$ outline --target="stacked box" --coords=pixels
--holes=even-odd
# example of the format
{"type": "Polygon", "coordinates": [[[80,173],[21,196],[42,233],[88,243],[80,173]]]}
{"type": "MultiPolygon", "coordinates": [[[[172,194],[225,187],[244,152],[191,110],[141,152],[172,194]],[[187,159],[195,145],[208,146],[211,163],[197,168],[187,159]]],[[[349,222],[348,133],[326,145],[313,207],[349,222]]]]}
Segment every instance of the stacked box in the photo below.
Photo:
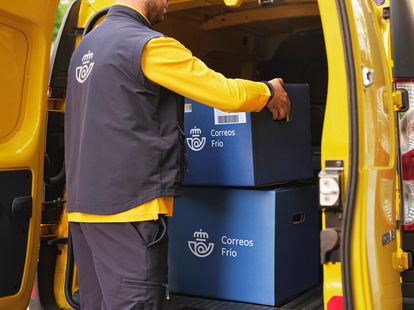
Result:
{"type": "Polygon", "coordinates": [[[185,129],[187,149],[188,169],[184,181],[184,185],[233,186],[261,186],[304,179],[313,177],[311,141],[309,90],[308,84],[286,84],[285,88],[291,101],[291,121],[273,121],[269,110],[265,107],[260,113],[226,113],[187,99],[185,106],[185,129]]]}
{"type": "Polygon", "coordinates": [[[318,284],[319,278],[319,216],[317,203],[318,197],[316,184],[305,185],[264,190],[242,189],[206,188],[188,187],[182,197],[176,199],[174,215],[169,222],[169,283],[171,292],[176,293],[268,305],[277,305],[318,284]]]}

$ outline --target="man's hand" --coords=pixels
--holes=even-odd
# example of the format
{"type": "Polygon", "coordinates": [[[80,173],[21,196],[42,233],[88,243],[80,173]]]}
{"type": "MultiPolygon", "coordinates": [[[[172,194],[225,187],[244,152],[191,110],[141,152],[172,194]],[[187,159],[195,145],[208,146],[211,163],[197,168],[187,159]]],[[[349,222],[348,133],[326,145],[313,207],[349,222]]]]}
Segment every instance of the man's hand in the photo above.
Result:
{"type": "Polygon", "coordinates": [[[267,108],[271,111],[273,120],[279,120],[283,119],[287,117],[290,111],[290,106],[291,104],[288,96],[283,87],[283,80],[279,78],[276,78],[268,81],[273,87],[274,91],[274,95],[272,99],[267,103],[267,108]]]}

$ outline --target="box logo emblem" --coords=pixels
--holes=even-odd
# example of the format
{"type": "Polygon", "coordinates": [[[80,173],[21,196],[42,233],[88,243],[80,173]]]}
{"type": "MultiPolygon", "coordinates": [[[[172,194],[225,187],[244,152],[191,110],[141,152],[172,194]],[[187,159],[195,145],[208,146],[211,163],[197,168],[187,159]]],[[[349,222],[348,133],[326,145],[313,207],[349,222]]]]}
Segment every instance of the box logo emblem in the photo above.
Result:
{"type": "Polygon", "coordinates": [[[205,257],[209,256],[212,252],[214,248],[214,243],[207,243],[207,238],[208,240],[209,236],[207,232],[203,232],[200,228],[200,231],[195,231],[193,235],[195,239],[195,241],[188,241],[188,245],[191,251],[195,256],[200,257],[205,257]]]}
{"type": "Polygon", "coordinates": [[[94,62],[89,62],[91,61],[93,57],[93,53],[89,50],[82,58],[82,65],[77,67],[76,68],[76,79],[80,84],[84,83],[89,76],[93,68],[94,64],[94,62]]]}
{"type": "Polygon", "coordinates": [[[190,130],[190,134],[191,136],[190,138],[186,138],[187,143],[191,150],[196,151],[196,152],[202,150],[205,145],[206,141],[206,138],[201,136],[202,131],[198,128],[195,126],[194,128],[190,130]]]}

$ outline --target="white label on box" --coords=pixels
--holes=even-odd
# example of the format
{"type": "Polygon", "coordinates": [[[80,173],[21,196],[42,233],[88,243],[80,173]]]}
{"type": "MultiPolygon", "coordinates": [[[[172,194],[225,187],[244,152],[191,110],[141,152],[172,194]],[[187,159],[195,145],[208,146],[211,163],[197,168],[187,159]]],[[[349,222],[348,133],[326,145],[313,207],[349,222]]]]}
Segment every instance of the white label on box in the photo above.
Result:
{"type": "Polygon", "coordinates": [[[214,109],[214,113],[215,125],[230,124],[239,124],[246,123],[246,114],[245,112],[233,113],[227,113],[217,109],[214,109]]]}
{"type": "Polygon", "coordinates": [[[188,103],[186,102],[184,106],[184,113],[191,113],[192,111],[192,103],[188,103]]]}

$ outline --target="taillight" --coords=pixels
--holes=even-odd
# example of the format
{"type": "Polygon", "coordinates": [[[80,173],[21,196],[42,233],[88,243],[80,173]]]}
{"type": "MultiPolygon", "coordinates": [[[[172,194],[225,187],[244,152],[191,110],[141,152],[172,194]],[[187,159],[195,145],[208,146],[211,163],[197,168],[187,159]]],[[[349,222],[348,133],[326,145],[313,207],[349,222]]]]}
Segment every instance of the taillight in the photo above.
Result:
{"type": "Polygon", "coordinates": [[[403,230],[408,231],[414,231],[414,80],[406,81],[400,81],[396,82],[396,89],[404,89],[408,92],[409,98],[409,102],[408,109],[404,112],[399,112],[398,114],[400,149],[400,155],[401,185],[402,197],[401,195],[402,207],[402,218],[403,230]]]}
{"type": "Polygon", "coordinates": [[[328,301],[327,306],[327,310],[343,310],[343,297],[341,296],[334,296],[328,301]]]}

